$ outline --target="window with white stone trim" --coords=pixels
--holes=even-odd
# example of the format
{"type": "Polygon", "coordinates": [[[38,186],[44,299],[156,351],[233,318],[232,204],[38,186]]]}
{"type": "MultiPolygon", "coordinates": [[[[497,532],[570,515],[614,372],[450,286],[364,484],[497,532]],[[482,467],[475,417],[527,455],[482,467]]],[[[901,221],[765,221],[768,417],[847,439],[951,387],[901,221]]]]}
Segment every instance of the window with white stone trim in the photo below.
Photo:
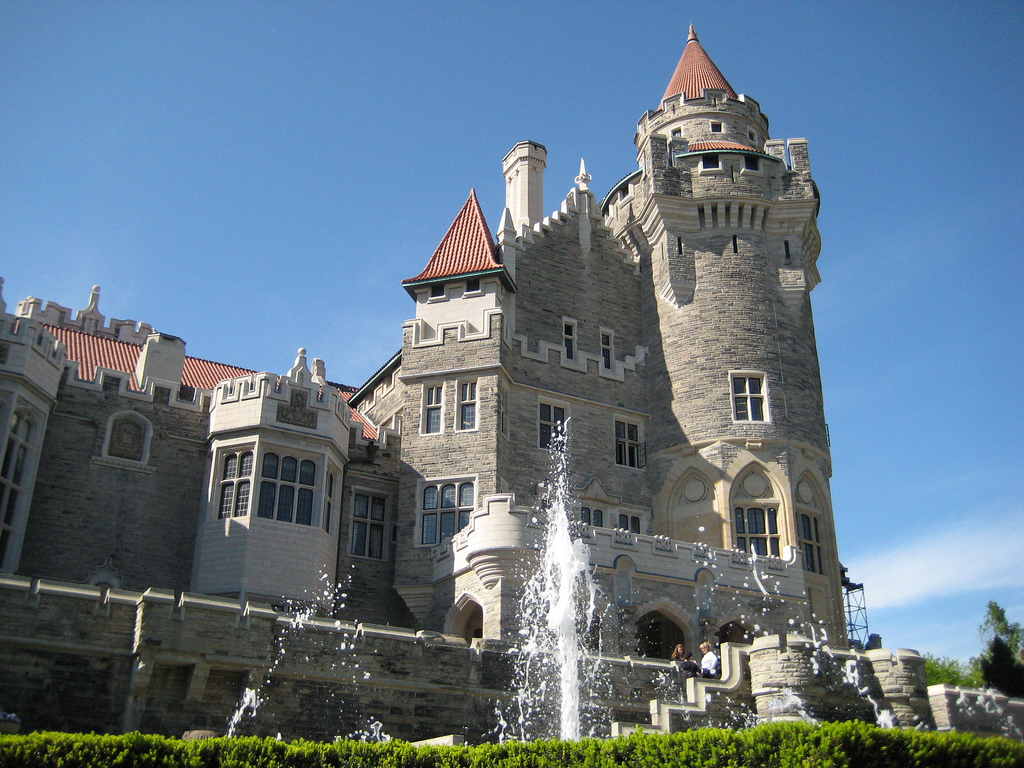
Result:
{"type": "Polygon", "coordinates": [[[477,426],[477,381],[460,381],[458,385],[459,400],[458,407],[459,431],[475,430],[477,426]]]}
{"type": "Polygon", "coordinates": [[[443,385],[424,385],[423,390],[422,418],[421,423],[421,432],[425,434],[435,434],[443,432],[443,385]]]}
{"type": "Polygon", "coordinates": [[[733,419],[739,422],[769,422],[769,413],[767,391],[765,375],[759,372],[730,372],[729,377],[733,419]]]}
{"type": "Polygon", "coordinates": [[[614,332],[610,330],[602,329],[600,333],[601,339],[602,368],[607,371],[613,369],[614,355],[614,332]]]}
{"type": "Polygon", "coordinates": [[[578,351],[577,346],[577,324],[574,320],[563,319],[563,347],[564,357],[567,361],[575,359],[578,351]]]}
{"type": "Polygon", "coordinates": [[[313,525],[313,508],[316,473],[316,462],[287,455],[280,455],[274,452],[268,452],[263,455],[261,469],[260,493],[257,511],[257,517],[305,525],[313,525]]]}
{"type": "Polygon", "coordinates": [[[218,518],[225,518],[247,516],[250,512],[251,478],[253,470],[254,456],[252,450],[233,450],[221,455],[219,463],[220,475],[218,518]]]}
{"type": "Polygon", "coordinates": [[[780,550],[777,507],[737,506],[734,509],[734,525],[736,548],[742,551],[763,555],[780,556],[780,550]]]}
{"type": "Polygon", "coordinates": [[[434,545],[450,538],[468,524],[470,514],[475,504],[475,483],[470,480],[437,481],[422,486],[420,493],[420,529],[419,544],[424,545],[434,545]]]}
{"type": "Polygon", "coordinates": [[[7,432],[7,437],[0,463],[0,570],[5,570],[15,536],[15,523],[27,490],[27,483],[33,458],[33,449],[38,436],[37,422],[29,412],[21,410],[15,410],[11,417],[7,432]]]}

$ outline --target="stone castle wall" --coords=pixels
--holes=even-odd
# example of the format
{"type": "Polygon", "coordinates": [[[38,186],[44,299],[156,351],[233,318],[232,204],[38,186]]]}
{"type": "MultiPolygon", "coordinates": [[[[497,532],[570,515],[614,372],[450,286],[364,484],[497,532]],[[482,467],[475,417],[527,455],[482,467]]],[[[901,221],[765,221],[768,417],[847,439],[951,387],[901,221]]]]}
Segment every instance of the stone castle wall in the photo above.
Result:
{"type": "MultiPolygon", "coordinates": [[[[255,718],[243,717],[238,732],[324,740],[367,731],[378,721],[391,736],[415,741],[455,732],[474,742],[495,738],[500,725],[497,711],[511,712],[512,653],[509,645],[492,641],[466,641],[441,634],[318,618],[301,621],[259,605],[157,590],[141,593],[10,576],[0,576],[0,701],[5,710],[19,713],[27,730],[122,732],[132,730],[177,735],[187,730],[208,729],[222,733],[245,688],[258,689],[261,700],[255,718]]],[[[584,716],[596,735],[609,735],[616,720],[669,731],[711,724],[735,725],[752,722],[754,713],[766,718],[873,719],[876,711],[889,712],[891,725],[933,727],[927,694],[947,701],[938,725],[1005,733],[1006,711],[1019,720],[1024,701],[994,698],[998,712],[972,692],[923,688],[923,658],[909,651],[836,652],[799,635],[761,637],[751,646],[725,646],[722,680],[691,680],[682,685],[668,661],[611,655],[603,658],[583,700],[599,705],[584,716]],[[957,714],[953,694],[978,703],[969,714],[957,714]],[[786,706],[785,691],[797,695],[800,707],[786,706]]]]}
{"type": "Polygon", "coordinates": [[[155,387],[151,393],[124,393],[126,374],[118,378],[107,373],[95,382],[62,382],[41,450],[34,496],[18,571],[42,577],[79,582],[86,581],[107,559],[120,576],[120,586],[139,590],[153,584],[179,591],[189,588],[198,518],[203,498],[203,484],[207,467],[207,413],[190,403],[178,404],[166,388],[155,387]],[[124,411],[143,416],[152,427],[146,463],[104,456],[109,417],[124,411]]]}

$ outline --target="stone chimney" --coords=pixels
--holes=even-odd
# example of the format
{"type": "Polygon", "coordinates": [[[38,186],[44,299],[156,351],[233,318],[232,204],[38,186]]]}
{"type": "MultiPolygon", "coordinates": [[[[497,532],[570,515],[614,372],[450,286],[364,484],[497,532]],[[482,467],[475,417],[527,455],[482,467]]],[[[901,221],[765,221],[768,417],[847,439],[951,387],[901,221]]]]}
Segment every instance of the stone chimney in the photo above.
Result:
{"type": "Polygon", "coordinates": [[[506,207],[510,210],[513,225],[518,233],[522,231],[523,226],[530,227],[543,219],[543,175],[546,164],[546,149],[543,145],[530,141],[523,141],[516,144],[505,157],[503,161],[503,171],[506,181],[506,207]]]}
{"type": "Polygon", "coordinates": [[[177,383],[182,380],[185,357],[185,343],[181,338],[157,332],[147,336],[135,368],[135,376],[140,388],[145,388],[147,379],[157,379],[177,383]]]}

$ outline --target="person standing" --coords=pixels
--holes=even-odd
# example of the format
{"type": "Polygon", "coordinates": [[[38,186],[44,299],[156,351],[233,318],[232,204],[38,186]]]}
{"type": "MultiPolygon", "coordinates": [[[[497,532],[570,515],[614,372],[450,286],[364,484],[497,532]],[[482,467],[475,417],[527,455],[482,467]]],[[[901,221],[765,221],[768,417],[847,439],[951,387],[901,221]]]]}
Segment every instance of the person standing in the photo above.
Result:
{"type": "Polygon", "coordinates": [[[720,660],[717,654],[712,650],[712,646],[707,640],[700,644],[700,649],[703,654],[701,662],[701,670],[703,678],[718,678],[720,673],[720,660]]]}

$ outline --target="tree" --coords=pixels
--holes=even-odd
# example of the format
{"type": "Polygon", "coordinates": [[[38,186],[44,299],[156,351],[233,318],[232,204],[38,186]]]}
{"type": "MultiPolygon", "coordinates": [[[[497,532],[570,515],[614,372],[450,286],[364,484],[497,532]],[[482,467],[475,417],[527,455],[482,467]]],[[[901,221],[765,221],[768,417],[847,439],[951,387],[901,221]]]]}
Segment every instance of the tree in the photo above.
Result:
{"type": "Polygon", "coordinates": [[[978,629],[982,637],[988,639],[988,646],[979,660],[981,675],[984,683],[1008,696],[1017,697],[1024,697],[1024,630],[1018,622],[1008,622],[1004,609],[995,602],[989,601],[985,620],[978,629]]]}
{"type": "Polygon", "coordinates": [[[1015,657],[1024,661],[1024,628],[1017,622],[1009,623],[1004,609],[994,601],[988,601],[986,616],[979,628],[979,633],[983,640],[990,642],[996,637],[1002,637],[1015,657]]]}
{"type": "Polygon", "coordinates": [[[942,657],[926,653],[924,655],[926,676],[928,685],[944,684],[951,686],[978,688],[983,686],[983,681],[977,659],[973,658],[967,663],[951,657],[942,657]]]}

